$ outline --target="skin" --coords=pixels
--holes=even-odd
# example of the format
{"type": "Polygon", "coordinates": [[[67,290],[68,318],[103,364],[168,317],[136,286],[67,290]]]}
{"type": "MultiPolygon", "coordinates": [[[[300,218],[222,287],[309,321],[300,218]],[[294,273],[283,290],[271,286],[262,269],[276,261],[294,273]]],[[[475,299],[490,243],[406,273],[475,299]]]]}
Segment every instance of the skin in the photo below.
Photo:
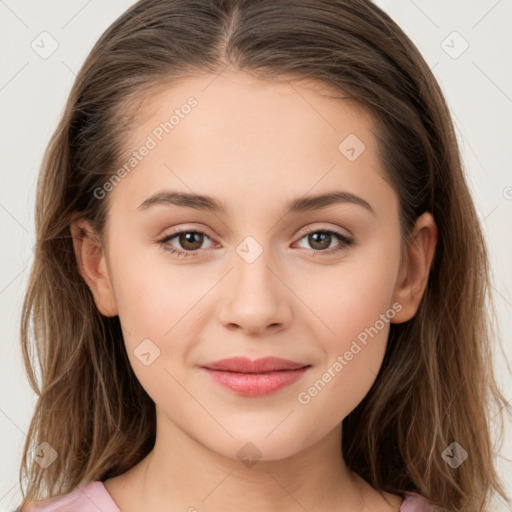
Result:
{"type": "Polygon", "coordinates": [[[318,380],[364,329],[370,327],[395,304],[401,308],[390,321],[400,323],[414,316],[424,291],[437,239],[437,228],[429,212],[419,218],[405,256],[401,259],[398,200],[377,157],[372,118],[350,101],[329,99],[319,83],[260,82],[244,74],[227,71],[218,76],[197,76],[147,98],[126,148],[137,149],[156,126],[193,95],[199,103],[111,192],[105,239],[98,238],[86,220],[73,221],[71,227],[78,264],[102,315],[119,315],[129,360],[139,381],[157,406],[157,434],[155,449],[129,472],[106,481],[104,485],[123,512],[141,510],[266,511],[398,511],[402,500],[399,496],[379,493],[346,467],[341,450],[341,422],[368,393],[382,363],[389,331],[389,321],[307,405],[296,398],[318,380]],[[301,380],[270,395],[258,397],[241,396],[214,383],[199,366],[207,362],[242,354],[252,359],[272,355],[312,365],[301,380]],[[146,198],[164,189],[210,195],[226,205],[227,213],[220,214],[162,203],[142,211],[137,208],[146,198]],[[302,213],[284,213],[289,200],[335,190],[346,190],[368,201],[374,212],[349,201],[302,213]],[[202,245],[176,236],[163,244],[185,252],[199,247],[197,255],[179,257],[164,250],[160,241],[175,228],[205,232],[202,245]],[[365,150],[352,162],[337,147],[351,133],[365,143],[365,150]],[[159,349],[161,354],[146,367],[133,352],[148,337],[159,349]],[[248,235],[257,241],[263,252],[250,264],[235,251],[248,235]],[[354,245],[346,246],[334,235],[323,245],[306,235],[332,229],[354,238],[354,245]],[[240,460],[236,453],[250,441],[262,455],[250,468],[240,460]],[[341,251],[326,256],[324,251],[341,246],[341,251]]]}

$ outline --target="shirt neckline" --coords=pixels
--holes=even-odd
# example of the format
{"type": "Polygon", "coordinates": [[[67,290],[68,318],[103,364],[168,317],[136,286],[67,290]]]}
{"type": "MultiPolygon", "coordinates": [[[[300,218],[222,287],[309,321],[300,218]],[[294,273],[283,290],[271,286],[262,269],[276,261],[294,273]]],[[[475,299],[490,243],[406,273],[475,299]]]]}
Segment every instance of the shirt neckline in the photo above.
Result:
{"type": "MultiPolygon", "coordinates": [[[[113,508],[113,512],[121,512],[119,507],[107,489],[102,481],[98,480],[90,483],[88,487],[93,488],[96,484],[100,490],[103,491],[106,500],[111,502],[107,504],[113,508]]],[[[404,512],[404,505],[405,505],[417,496],[415,493],[409,491],[405,491],[399,508],[397,512],[404,512]]]]}

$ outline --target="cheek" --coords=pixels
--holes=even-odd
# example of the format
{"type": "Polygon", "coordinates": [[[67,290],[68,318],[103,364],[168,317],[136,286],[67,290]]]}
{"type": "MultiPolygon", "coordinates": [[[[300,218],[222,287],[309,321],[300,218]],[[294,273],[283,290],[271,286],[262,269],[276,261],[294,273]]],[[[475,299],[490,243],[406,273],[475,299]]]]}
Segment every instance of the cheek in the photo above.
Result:
{"type": "Polygon", "coordinates": [[[310,299],[314,304],[313,309],[324,325],[318,328],[316,337],[323,350],[325,357],[314,376],[305,385],[301,403],[311,403],[320,415],[322,410],[338,410],[336,417],[340,420],[356,407],[368,392],[378,373],[385,353],[391,319],[395,316],[396,310],[393,306],[393,295],[399,263],[399,241],[398,236],[392,245],[375,240],[375,244],[369,245],[352,257],[346,259],[328,279],[321,280],[328,285],[313,287],[314,279],[310,281],[310,299]]]}
{"type": "Polygon", "coordinates": [[[394,238],[392,243],[388,243],[383,235],[383,240],[375,239],[354,251],[348,252],[346,257],[339,265],[328,267],[321,276],[313,272],[304,272],[305,277],[301,286],[311,310],[325,323],[323,340],[328,340],[329,352],[333,349],[343,349],[345,343],[355,338],[378,321],[381,314],[385,314],[392,304],[399,264],[400,249],[398,237],[394,238]]]}
{"type": "Polygon", "coordinates": [[[121,321],[126,323],[127,327],[131,326],[145,336],[151,335],[161,338],[178,324],[181,319],[185,320],[188,313],[211,286],[210,279],[197,279],[197,272],[190,266],[173,264],[169,255],[169,262],[165,251],[153,248],[142,247],[128,251],[117,251],[112,254],[113,280],[114,291],[121,321]]]}
{"type": "Polygon", "coordinates": [[[194,344],[191,340],[198,340],[203,323],[205,301],[201,300],[215,284],[214,276],[202,274],[199,280],[197,270],[193,271],[193,266],[171,264],[167,260],[164,252],[150,250],[146,249],[113,252],[111,256],[113,285],[127,353],[138,379],[150,395],[157,378],[166,380],[171,377],[163,373],[167,368],[174,373],[180,369],[176,362],[185,360],[188,352],[192,349],[194,344]]]}
{"type": "Polygon", "coordinates": [[[112,255],[114,288],[126,350],[132,367],[140,383],[155,403],[162,404],[174,396],[181,396],[182,390],[172,377],[183,383],[182,363],[191,347],[190,340],[196,340],[201,329],[201,299],[214,284],[206,275],[203,279],[195,279],[191,270],[186,270],[184,266],[174,266],[166,263],[165,254],[156,257],[133,251],[128,255],[120,252],[112,255]]]}
{"type": "MultiPolygon", "coordinates": [[[[322,344],[325,357],[309,378],[305,380],[297,396],[298,403],[305,407],[304,411],[310,418],[320,418],[324,423],[322,428],[333,428],[347,416],[363,399],[370,389],[380,369],[385,352],[389,331],[389,320],[395,310],[384,307],[384,301],[374,297],[372,301],[365,301],[358,303],[364,307],[356,308],[354,303],[347,305],[344,310],[343,301],[337,311],[337,321],[333,320],[335,335],[324,335],[316,340],[322,344]],[[353,311],[352,315],[346,311],[353,311]]],[[[353,298],[353,302],[358,302],[358,298],[367,296],[362,294],[353,298]]]]}

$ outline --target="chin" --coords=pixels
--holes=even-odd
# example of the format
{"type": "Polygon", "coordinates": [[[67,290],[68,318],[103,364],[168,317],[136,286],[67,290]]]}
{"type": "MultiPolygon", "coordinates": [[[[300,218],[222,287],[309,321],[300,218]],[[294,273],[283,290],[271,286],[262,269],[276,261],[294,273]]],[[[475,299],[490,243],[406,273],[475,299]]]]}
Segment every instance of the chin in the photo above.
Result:
{"type": "MultiPolygon", "coordinates": [[[[292,456],[301,451],[301,446],[297,445],[297,440],[292,436],[282,436],[272,434],[267,438],[269,430],[267,429],[263,432],[255,433],[252,435],[248,433],[237,435],[233,432],[234,438],[227,440],[224,439],[225,443],[220,442],[210,447],[220,454],[230,458],[240,460],[240,462],[248,467],[254,466],[257,462],[282,460],[292,456]]],[[[211,437],[208,441],[211,441],[211,437]]]]}

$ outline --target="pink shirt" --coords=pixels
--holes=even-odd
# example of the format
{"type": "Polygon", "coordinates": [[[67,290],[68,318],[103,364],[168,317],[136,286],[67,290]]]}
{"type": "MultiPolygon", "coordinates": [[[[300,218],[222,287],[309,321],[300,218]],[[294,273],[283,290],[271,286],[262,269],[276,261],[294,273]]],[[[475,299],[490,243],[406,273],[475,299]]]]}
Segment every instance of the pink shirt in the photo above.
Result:
{"type": "MultiPolygon", "coordinates": [[[[41,501],[27,508],[23,508],[20,512],[96,512],[121,512],[101,481],[92,481],[84,487],[78,488],[66,495],[61,497],[56,497],[41,501]]],[[[418,495],[414,493],[407,493],[398,512],[434,512],[434,508],[429,505],[418,495]]]]}

